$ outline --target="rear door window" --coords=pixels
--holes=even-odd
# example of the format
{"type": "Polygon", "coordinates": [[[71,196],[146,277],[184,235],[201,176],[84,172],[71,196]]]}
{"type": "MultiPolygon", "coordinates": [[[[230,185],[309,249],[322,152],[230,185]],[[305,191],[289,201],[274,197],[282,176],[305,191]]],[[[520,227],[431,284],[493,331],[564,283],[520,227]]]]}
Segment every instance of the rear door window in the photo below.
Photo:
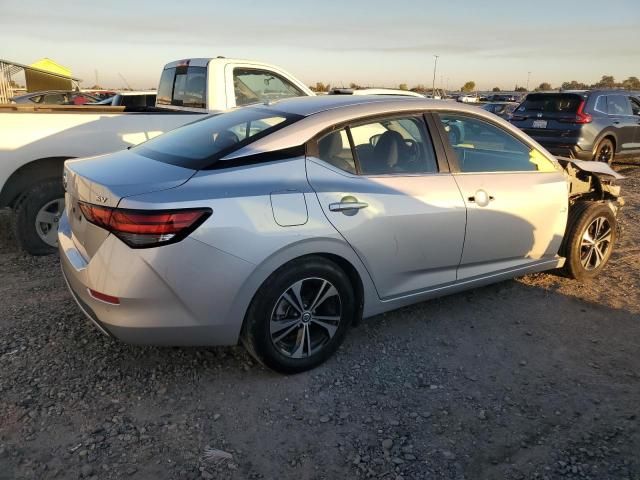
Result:
{"type": "Polygon", "coordinates": [[[273,72],[255,69],[247,69],[235,68],[233,74],[233,79],[236,101],[236,105],[240,106],[255,103],[262,103],[292,97],[303,96],[304,94],[300,89],[287,80],[273,72]]]}
{"type": "Polygon", "coordinates": [[[628,116],[632,115],[632,111],[630,102],[627,96],[621,95],[608,95],[607,98],[608,113],[611,115],[619,115],[628,116]]]}

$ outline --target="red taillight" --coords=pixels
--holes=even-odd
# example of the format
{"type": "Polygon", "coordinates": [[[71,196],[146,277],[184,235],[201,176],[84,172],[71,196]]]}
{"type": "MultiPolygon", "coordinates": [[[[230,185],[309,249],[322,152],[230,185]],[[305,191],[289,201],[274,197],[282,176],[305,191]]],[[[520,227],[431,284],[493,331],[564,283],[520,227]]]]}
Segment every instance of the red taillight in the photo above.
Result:
{"type": "Polygon", "coordinates": [[[584,108],[586,103],[585,100],[581,100],[581,101],[576,112],[575,117],[571,118],[559,119],[559,121],[564,123],[581,124],[586,124],[592,122],[592,115],[584,112],[584,108]]]}
{"type": "Polygon", "coordinates": [[[162,211],[146,210],[132,210],[104,207],[80,202],[80,208],[85,218],[90,222],[109,231],[133,248],[151,247],[179,241],[187,236],[209,217],[211,210],[207,208],[162,211]]]}

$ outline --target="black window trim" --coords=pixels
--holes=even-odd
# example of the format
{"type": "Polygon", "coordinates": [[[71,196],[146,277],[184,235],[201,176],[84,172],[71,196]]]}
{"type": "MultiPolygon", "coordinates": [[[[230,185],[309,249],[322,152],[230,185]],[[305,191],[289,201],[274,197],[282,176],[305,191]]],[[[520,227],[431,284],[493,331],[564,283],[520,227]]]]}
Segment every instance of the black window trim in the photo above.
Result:
{"type": "Polygon", "coordinates": [[[449,174],[451,169],[447,161],[445,150],[440,137],[434,133],[437,129],[437,124],[433,120],[431,110],[421,110],[397,111],[374,114],[351,119],[337,123],[320,131],[305,144],[306,155],[316,158],[326,163],[330,164],[319,158],[318,141],[331,132],[345,130],[348,138],[356,170],[356,174],[334,167],[344,174],[361,177],[410,177],[430,175],[449,174]],[[433,147],[437,170],[437,172],[406,173],[372,174],[362,174],[359,161],[351,133],[350,128],[375,122],[377,120],[383,120],[408,117],[420,118],[424,128],[431,141],[433,147]]]}
{"type": "Polygon", "coordinates": [[[464,172],[460,168],[456,154],[449,140],[448,134],[444,128],[444,124],[438,117],[443,114],[455,115],[465,117],[487,123],[495,127],[501,131],[532,150],[536,148],[519,138],[492,120],[481,117],[468,112],[449,110],[439,110],[433,112],[437,125],[437,129],[444,145],[447,159],[451,167],[451,172],[455,174],[469,175],[502,174],[534,174],[557,173],[556,171],[523,170],[503,171],[464,172]]]}

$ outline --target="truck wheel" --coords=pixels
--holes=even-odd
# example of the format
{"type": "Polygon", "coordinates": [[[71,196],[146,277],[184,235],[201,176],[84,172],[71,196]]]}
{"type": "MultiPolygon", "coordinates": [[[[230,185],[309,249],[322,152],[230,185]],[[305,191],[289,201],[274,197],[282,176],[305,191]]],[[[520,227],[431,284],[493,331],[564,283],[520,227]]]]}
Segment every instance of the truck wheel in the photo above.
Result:
{"type": "Polygon", "coordinates": [[[598,275],[608,262],[617,238],[617,221],[615,215],[606,204],[592,202],[585,202],[574,207],[570,213],[568,222],[566,235],[564,240],[563,253],[566,259],[563,271],[567,276],[581,281],[591,279],[598,275]]]}
{"type": "Polygon", "coordinates": [[[16,236],[19,246],[24,250],[33,255],[47,255],[55,252],[57,248],[57,234],[58,222],[64,210],[64,190],[60,180],[51,179],[40,183],[25,192],[18,201],[15,208],[16,218],[15,224],[16,236]]]}

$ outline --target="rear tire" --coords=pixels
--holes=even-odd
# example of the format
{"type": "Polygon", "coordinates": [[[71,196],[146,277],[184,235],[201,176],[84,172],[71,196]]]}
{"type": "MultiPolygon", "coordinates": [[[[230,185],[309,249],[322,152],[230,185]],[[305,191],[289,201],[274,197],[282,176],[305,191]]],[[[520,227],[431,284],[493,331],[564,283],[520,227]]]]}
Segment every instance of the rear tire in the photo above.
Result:
{"type": "Polygon", "coordinates": [[[563,271],[569,277],[581,281],[592,279],[599,274],[606,265],[610,257],[617,238],[617,221],[615,215],[605,203],[583,202],[574,206],[570,212],[562,252],[566,259],[563,271]]]}
{"type": "Polygon", "coordinates": [[[593,160],[611,165],[613,163],[615,156],[615,147],[613,141],[608,137],[602,139],[598,144],[596,148],[594,153],[593,160]]]}
{"type": "Polygon", "coordinates": [[[357,314],[356,296],[348,277],[343,270],[334,263],[321,257],[309,256],[289,263],[277,270],[265,281],[256,294],[248,310],[241,338],[245,347],[254,358],[266,366],[281,373],[298,373],[314,368],[328,359],[341,344],[348,328],[357,314]]]}
{"type": "Polygon", "coordinates": [[[25,192],[18,201],[15,208],[16,219],[15,224],[15,235],[20,248],[33,255],[45,255],[53,253],[57,250],[57,234],[58,220],[61,216],[64,203],[64,189],[60,180],[51,179],[40,183],[25,192]]]}

